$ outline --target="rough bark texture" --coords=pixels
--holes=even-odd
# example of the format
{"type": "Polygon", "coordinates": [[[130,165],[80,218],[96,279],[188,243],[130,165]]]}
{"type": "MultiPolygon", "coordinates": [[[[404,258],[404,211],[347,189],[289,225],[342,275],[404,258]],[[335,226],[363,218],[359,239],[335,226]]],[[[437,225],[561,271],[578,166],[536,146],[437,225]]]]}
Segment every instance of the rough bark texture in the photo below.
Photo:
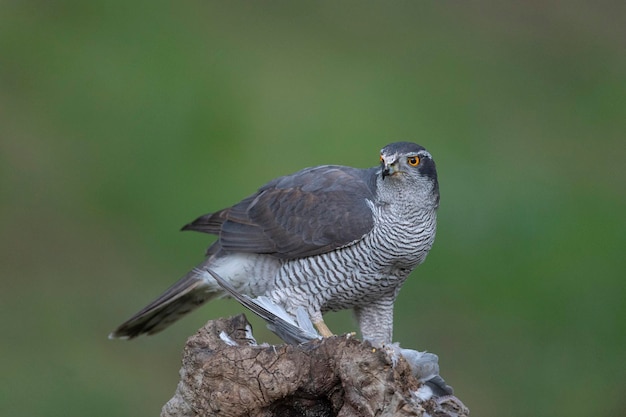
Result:
{"type": "Polygon", "coordinates": [[[206,416],[236,417],[241,416],[259,417],[282,416],[316,417],[329,416],[464,416],[469,412],[456,398],[450,396],[422,401],[414,393],[421,385],[413,376],[407,363],[401,358],[394,367],[385,352],[347,336],[333,337],[300,345],[258,346],[251,335],[251,328],[243,314],[232,318],[210,321],[186,342],[180,374],[181,378],[174,397],[163,407],[161,417],[206,416]]]}

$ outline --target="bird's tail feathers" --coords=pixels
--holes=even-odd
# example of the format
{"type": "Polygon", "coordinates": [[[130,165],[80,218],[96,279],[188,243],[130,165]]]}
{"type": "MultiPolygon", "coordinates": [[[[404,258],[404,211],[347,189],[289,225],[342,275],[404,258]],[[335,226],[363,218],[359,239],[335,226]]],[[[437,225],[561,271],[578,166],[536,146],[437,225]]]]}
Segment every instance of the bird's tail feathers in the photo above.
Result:
{"type": "Polygon", "coordinates": [[[131,339],[144,334],[154,334],[164,329],[185,315],[206,302],[223,294],[223,290],[217,285],[206,280],[206,273],[202,270],[203,264],[188,273],[153,301],[119,326],[109,335],[109,339],[131,339]]]}

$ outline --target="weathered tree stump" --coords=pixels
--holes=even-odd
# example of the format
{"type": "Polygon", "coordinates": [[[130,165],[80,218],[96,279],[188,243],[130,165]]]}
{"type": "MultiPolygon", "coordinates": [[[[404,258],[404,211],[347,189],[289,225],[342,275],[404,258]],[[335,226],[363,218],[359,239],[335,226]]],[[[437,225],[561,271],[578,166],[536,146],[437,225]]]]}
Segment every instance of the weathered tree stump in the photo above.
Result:
{"type": "Polygon", "coordinates": [[[248,416],[253,417],[290,416],[307,417],[339,416],[343,417],[384,416],[464,416],[469,413],[462,403],[452,396],[423,400],[415,393],[421,385],[401,357],[393,367],[387,353],[348,336],[337,336],[300,345],[257,345],[252,336],[251,326],[243,314],[231,318],[210,321],[186,342],[180,374],[181,378],[174,396],[163,408],[161,417],[221,416],[226,417],[248,416]]]}

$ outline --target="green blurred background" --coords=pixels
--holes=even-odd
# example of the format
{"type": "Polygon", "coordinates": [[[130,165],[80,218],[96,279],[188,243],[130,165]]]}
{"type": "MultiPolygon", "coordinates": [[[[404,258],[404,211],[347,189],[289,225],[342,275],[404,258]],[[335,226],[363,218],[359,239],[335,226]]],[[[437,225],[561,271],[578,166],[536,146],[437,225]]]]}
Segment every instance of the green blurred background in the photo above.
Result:
{"type": "MultiPolygon", "coordinates": [[[[443,375],[476,416],[626,416],[626,50],[626,7],[623,2],[569,3],[532,1],[521,4],[446,2],[151,2],[3,1],[0,7],[0,320],[0,416],[156,415],[174,392],[183,344],[206,320],[243,311],[232,299],[214,302],[159,335],[130,342],[106,340],[107,333],[200,261],[211,237],[177,230],[196,216],[235,203],[269,179],[311,165],[331,163],[368,167],[377,163],[379,149],[390,141],[411,140],[426,146],[437,160],[442,194],[437,241],[429,257],[405,285],[396,304],[395,339],[405,346],[438,353],[443,375]]],[[[342,333],[356,329],[349,311],[329,316],[330,327],[342,333]]],[[[252,318],[258,340],[277,342],[258,320],[252,318]]]]}

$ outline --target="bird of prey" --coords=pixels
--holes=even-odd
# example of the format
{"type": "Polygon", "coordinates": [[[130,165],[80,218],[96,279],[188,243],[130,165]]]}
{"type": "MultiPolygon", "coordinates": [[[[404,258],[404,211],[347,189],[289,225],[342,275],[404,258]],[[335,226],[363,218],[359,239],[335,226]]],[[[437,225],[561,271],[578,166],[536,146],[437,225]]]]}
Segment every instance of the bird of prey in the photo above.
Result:
{"type": "Polygon", "coordinates": [[[113,331],[110,338],[133,338],[142,334],[155,334],[209,300],[226,295],[224,288],[214,279],[213,271],[239,293],[251,297],[265,297],[295,317],[305,311],[321,335],[327,337],[333,335],[321,317],[324,312],[345,309],[354,309],[363,338],[377,345],[391,344],[392,340],[393,304],[403,283],[415,267],[424,261],[435,239],[436,213],[439,203],[439,188],[434,160],[426,148],[410,142],[395,142],[381,149],[379,166],[363,169],[334,165],[316,166],[274,179],[234,206],[202,216],[184,226],[182,230],[190,230],[217,235],[217,240],[208,249],[204,260],[156,299],[113,331]]]}

